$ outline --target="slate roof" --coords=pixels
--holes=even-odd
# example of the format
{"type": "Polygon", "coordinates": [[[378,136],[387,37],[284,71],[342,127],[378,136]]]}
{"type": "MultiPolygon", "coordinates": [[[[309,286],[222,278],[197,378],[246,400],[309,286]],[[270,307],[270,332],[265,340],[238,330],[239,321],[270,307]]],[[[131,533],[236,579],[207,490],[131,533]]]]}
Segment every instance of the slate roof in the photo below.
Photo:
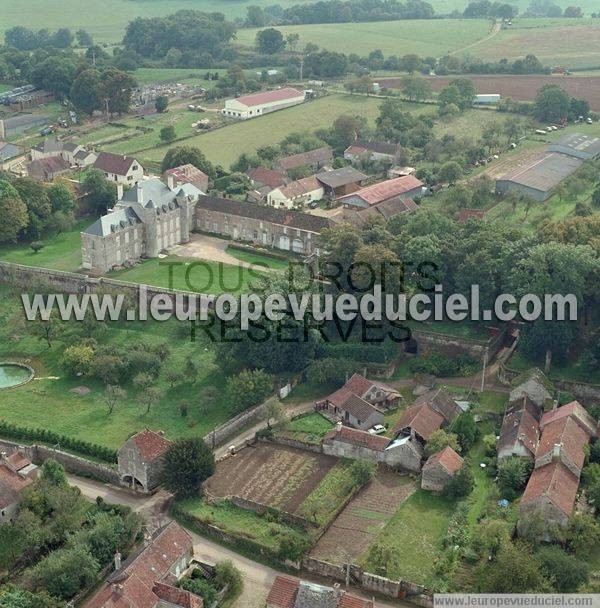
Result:
{"type": "Polygon", "coordinates": [[[368,204],[373,205],[381,202],[401,195],[414,189],[423,187],[423,183],[413,175],[409,175],[384,181],[358,190],[350,194],[343,196],[339,200],[343,202],[350,197],[356,198],[360,198],[368,204]]]}
{"type": "Polygon", "coordinates": [[[249,107],[277,101],[283,101],[289,99],[295,98],[300,96],[304,96],[304,93],[291,87],[286,87],[272,91],[260,92],[241,96],[234,99],[236,101],[249,107]]]}
{"type": "Polygon", "coordinates": [[[406,410],[394,430],[396,433],[408,429],[412,429],[426,441],[432,433],[440,428],[444,422],[444,417],[440,414],[432,409],[427,403],[420,405],[412,406],[406,410]]]}
{"type": "Polygon", "coordinates": [[[278,159],[275,163],[286,171],[304,165],[311,166],[313,165],[324,164],[331,161],[333,157],[332,148],[326,147],[320,148],[292,155],[278,159]]]}
{"type": "MultiPolygon", "coordinates": [[[[174,581],[169,571],[172,566],[185,555],[192,553],[193,549],[192,539],[187,532],[173,520],[157,532],[148,545],[132,555],[123,565],[119,571],[113,573],[100,591],[85,604],[85,608],[102,608],[106,607],[125,608],[156,608],[162,600],[154,591],[156,582],[162,582],[170,586],[174,581]],[[115,586],[120,586],[120,592],[116,591],[115,586]]],[[[187,607],[184,603],[184,608],[201,608],[201,604],[197,605],[192,604],[187,607]]],[[[165,588],[159,588],[159,593],[165,588]]]]}
{"type": "Polygon", "coordinates": [[[144,462],[150,462],[162,456],[167,451],[171,444],[164,436],[147,428],[130,437],[138,449],[141,457],[144,462]]]}
{"type": "Polygon", "coordinates": [[[0,161],[5,161],[17,156],[23,154],[24,150],[20,147],[14,144],[4,141],[0,141],[0,161]]]}
{"type": "Polygon", "coordinates": [[[69,168],[69,164],[64,159],[59,156],[53,156],[51,157],[43,158],[32,161],[28,166],[28,171],[31,172],[39,167],[43,172],[55,174],[53,173],[66,172],[69,168]]]}
{"type": "Polygon", "coordinates": [[[106,152],[101,152],[94,163],[93,167],[102,171],[118,175],[126,175],[134,162],[137,162],[134,158],[123,155],[106,152]]]}
{"type": "Polygon", "coordinates": [[[427,404],[434,410],[442,415],[447,422],[450,422],[460,414],[461,409],[449,393],[440,388],[425,393],[416,399],[413,404],[413,407],[422,404],[427,404]]]}
{"type": "Polygon", "coordinates": [[[380,412],[375,407],[360,397],[354,394],[349,394],[339,406],[336,406],[340,409],[347,412],[353,416],[358,420],[362,422],[366,421],[372,414],[380,412]]]}
{"type": "Polygon", "coordinates": [[[361,182],[367,179],[368,176],[351,166],[346,166],[341,168],[320,173],[315,176],[320,182],[332,188],[337,188],[349,184],[361,182]]]}
{"type": "Polygon", "coordinates": [[[381,154],[395,155],[399,148],[399,145],[394,143],[381,141],[370,140],[357,138],[353,144],[353,146],[369,151],[381,154]]]}
{"type": "Polygon", "coordinates": [[[452,447],[448,446],[442,450],[430,456],[423,467],[423,473],[432,468],[439,465],[452,475],[456,473],[464,465],[464,460],[452,447]]]}
{"type": "Polygon", "coordinates": [[[288,184],[291,180],[286,176],[271,169],[265,167],[259,166],[248,171],[247,174],[250,179],[259,184],[270,186],[272,189],[288,184]]]}
{"type": "Polygon", "coordinates": [[[116,231],[132,225],[141,223],[141,220],[132,207],[126,207],[125,208],[117,209],[101,217],[81,233],[98,236],[107,236],[116,231]]]}
{"type": "Polygon", "coordinates": [[[520,502],[522,506],[545,497],[568,517],[573,513],[579,482],[579,478],[572,473],[566,466],[559,461],[554,461],[546,465],[535,469],[532,473],[520,502]]]}
{"type": "Polygon", "coordinates": [[[259,220],[266,221],[283,226],[300,229],[318,234],[331,226],[331,221],[323,217],[290,210],[285,210],[227,199],[200,195],[196,208],[259,220]]]}

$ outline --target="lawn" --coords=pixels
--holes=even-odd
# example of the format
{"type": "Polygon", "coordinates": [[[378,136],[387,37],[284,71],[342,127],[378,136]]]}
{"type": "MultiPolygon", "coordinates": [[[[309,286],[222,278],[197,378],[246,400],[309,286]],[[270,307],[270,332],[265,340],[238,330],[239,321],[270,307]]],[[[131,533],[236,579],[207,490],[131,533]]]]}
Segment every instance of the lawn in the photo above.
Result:
{"type": "Polygon", "coordinates": [[[44,248],[37,253],[33,252],[28,244],[20,243],[0,246],[0,260],[6,261],[29,266],[34,266],[67,271],[76,272],[81,264],[81,239],[80,232],[92,223],[90,219],[80,221],[70,230],[44,241],[44,248]]]}
{"type": "Polygon", "coordinates": [[[238,294],[243,292],[252,291],[254,283],[262,273],[255,269],[202,260],[171,255],[163,259],[154,258],[142,262],[134,267],[118,271],[111,272],[108,276],[115,279],[135,283],[139,283],[176,290],[215,294],[228,293],[238,294]]]}
{"type": "MultiPolygon", "coordinates": [[[[587,370],[582,365],[579,359],[577,361],[571,362],[564,365],[553,363],[548,374],[549,378],[555,380],[566,380],[581,381],[596,384],[600,384],[600,373],[587,370]]],[[[507,367],[519,371],[527,370],[533,367],[544,369],[544,359],[534,360],[529,359],[522,353],[517,351],[508,362],[507,367]]]]}
{"type": "Polygon", "coordinates": [[[588,18],[580,19],[523,19],[519,18],[514,20],[511,27],[503,30],[495,37],[477,46],[477,55],[482,58],[497,60],[501,58],[512,60],[523,57],[527,54],[534,54],[545,66],[564,65],[570,68],[591,68],[599,66],[598,54],[600,50],[600,29],[595,19],[588,18]]]}
{"type": "MultiPolygon", "coordinates": [[[[419,489],[414,492],[401,506],[379,534],[375,542],[391,548],[395,558],[387,574],[392,580],[402,579],[424,584],[433,572],[435,564],[442,552],[442,544],[455,504],[440,496],[419,489]]],[[[378,573],[378,565],[369,562],[368,552],[361,559],[361,564],[369,572],[378,573]]]]}
{"type": "Polygon", "coordinates": [[[297,510],[296,514],[309,520],[320,526],[327,524],[355,488],[354,481],[350,472],[353,462],[342,460],[330,471],[317,487],[304,501],[297,510]]]}
{"type": "Polygon", "coordinates": [[[229,534],[254,541],[273,551],[277,551],[279,547],[278,534],[294,531],[291,527],[259,516],[253,512],[236,506],[226,501],[218,501],[213,504],[209,504],[201,498],[192,498],[176,502],[176,509],[197,519],[206,524],[212,525],[229,534]]]}
{"type": "Polygon", "coordinates": [[[282,260],[272,257],[249,251],[244,251],[237,249],[234,247],[227,247],[226,252],[240,261],[254,266],[263,267],[266,269],[273,270],[284,271],[288,269],[290,262],[286,260],[282,260]]]}
{"type": "MultiPolygon", "coordinates": [[[[400,21],[326,24],[311,24],[277,27],[285,36],[291,33],[298,33],[300,37],[298,48],[302,48],[308,43],[316,44],[322,48],[350,54],[355,53],[362,56],[366,56],[375,49],[380,49],[385,56],[392,55],[401,56],[412,52],[424,57],[431,56],[438,57],[473,43],[487,35],[490,30],[490,22],[483,20],[453,20],[408,20],[400,21]]],[[[237,32],[237,42],[246,46],[254,46],[257,29],[242,29],[237,32]]]]}
{"type": "Polygon", "coordinates": [[[117,448],[133,433],[146,427],[165,431],[166,436],[171,439],[182,436],[203,436],[230,417],[230,412],[221,396],[225,378],[215,361],[215,356],[208,340],[199,332],[195,342],[191,342],[176,321],[110,324],[105,331],[98,331],[95,337],[99,344],[121,346],[141,342],[152,344],[167,343],[170,351],[155,385],[164,392],[163,397],[147,412],[146,404],[136,401],[138,391],[129,383],[123,386],[127,394],[117,405],[110,416],[104,398],[104,387],[99,380],[87,377],[71,378],[66,376],[60,364],[64,349],[71,341],[80,339],[75,323],[70,322],[49,349],[46,343],[32,336],[27,323],[23,318],[18,293],[0,287],[0,359],[15,359],[29,362],[36,371],[36,378],[21,387],[3,390],[0,400],[0,418],[15,424],[47,429],[111,448],[117,448]],[[187,356],[194,360],[199,370],[197,380],[185,379],[171,388],[165,377],[169,370],[182,370],[187,356]],[[182,400],[188,403],[187,416],[182,416],[179,407],[182,400]],[[71,391],[82,386],[90,389],[89,394],[82,395],[71,391]]]}
{"type": "Polygon", "coordinates": [[[282,426],[281,431],[284,435],[293,439],[310,443],[319,443],[324,436],[333,428],[333,424],[323,416],[317,412],[313,412],[299,417],[286,423],[282,426]]]}
{"type": "Polygon", "coordinates": [[[410,320],[405,323],[408,327],[416,331],[423,331],[444,334],[469,339],[484,341],[489,338],[489,331],[484,327],[474,322],[466,321],[459,322],[445,321],[436,321],[418,322],[410,320]]]}
{"type": "MultiPolygon", "coordinates": [[[[289,133],[308,130],[314,131],[320,128],[329,128],[337,117],[344,114],[349,114],[364,117],[371,125],[377,117],[381,100],[369,97],[335,94],[250,120],[233,123],[206,133],[190,137],[181,143],[199,147],[211,162],[227,168],[243,153],[253,154],[260,146],[277,144],[289,133]]],[[[161,162],[169,146],[158,146],[139,155],[143,165],[146,159],[153,163],[161,162]]],[[[129,148],[140,144],[140,140],[126,142],[126,148],[122,148],[122,144],[114,146],[123,152],[130,152],[129,148]]],[[[411,108],[422,111],[422,106],[414,104],[411,108]]]]}

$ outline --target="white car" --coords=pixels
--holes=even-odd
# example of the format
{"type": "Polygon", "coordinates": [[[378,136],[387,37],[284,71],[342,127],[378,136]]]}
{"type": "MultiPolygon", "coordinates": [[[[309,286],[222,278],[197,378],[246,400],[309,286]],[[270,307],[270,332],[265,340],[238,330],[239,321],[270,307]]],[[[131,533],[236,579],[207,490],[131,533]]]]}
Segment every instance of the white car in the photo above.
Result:
{"type": "Polygon", "coordinates": [[[385,433],[386,429],[384,425],[379,424],[375,425],[367,431],[371,434],[376,434],[376,435],[380,434],[385,433]]]}

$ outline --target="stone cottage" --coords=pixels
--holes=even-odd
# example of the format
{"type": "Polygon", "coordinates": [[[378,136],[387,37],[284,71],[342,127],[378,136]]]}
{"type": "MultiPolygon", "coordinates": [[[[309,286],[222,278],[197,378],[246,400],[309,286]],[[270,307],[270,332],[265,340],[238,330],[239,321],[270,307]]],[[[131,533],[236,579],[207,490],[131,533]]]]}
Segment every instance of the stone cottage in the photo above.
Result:
{"type": "Polygon", "coordinates": [[[538,446],[540,430],[539,422],[541,414],[540,408],[525,395],[517,400],[509,402],[504,416],[497,447],[497,456],[499,460],[513,456],[525,457],[533,461],[538,446]]]}
{"type": "Polygon", "coordinates": [[[160,252],[180,243],[187,242],[193,226],[194,206],[201,194],[200,190],[192,184],[181,184],[174,182],[169,186],[156,177],[141,181],[122,195],[115,207],[82,232],[82,268],[103,273],[115,267],[136,262],[143,258],[157,257],[160,252]]]}
{"type": "Polygon", "coordinates": [[[118,451],[118,471],[121,483],[136,491],[149,493],[156,489],[160,483],[163,465],[163,457],[171,444],[163,435],[146,428],[129,438],[118,451]]]}
{"type": "Polygon", "coordinates": [[[446,486],[462,467],[464,463],[464,459],[452,449],[449,445],[442,450],[430,456],[424,465],[421,474],[422,474],[421,485],[422,489],[440,492],[444,490],[446,486]]]}
{"type": "Polygon", "coordinates": [[[433,432],[441,428],[445,421],[444,417],[439,413],[432,409],[428,403],[412,406],[406,410],[399,421],[394,428],[394,432],[397,436],[401,435],[414,434],[424,442],[426,442],[433,432]]]}
{"type": "Polygon", "coordinates": [[[458,404],[449,392],[441,388],[426,392],[413,402],[413,407],[416,406],[426,404],[432,409],[442,415],[446,423],[451,423],[462,411],[458,404]]]}
{"type": "Polygon", "coordinates": [[[9,455],[2,453],[0,456],[0,524],[10,521],[16,516],[21,498],[21,492],[37,478],[37,466],[33,464],[20,452],[16,451],[9,455]]]}
{"type": "Polygon", "coordinates": [[[544,409],[544,406],[552,402],[555,392],[553,385],[539,368],[533,368],[521,374],[513,380],[510,394],[509,401],[514,401],[525,396],[535,403],[538,407],[544,409]]]}
{"type": "Polygon", "coordinates": [[[324,453],[330,455],[342,458],[358,459],[387,465],[396,469],[418,473],[421,469],[423,450],[421,442],[413,435],[407,435],[391,439],[348,427],[339,424],[327,434],[322,443],[324,453]]]}
{"type": "Polygon", "coordinates": [[[141,164],[134,158],[122,155],[105,152],[101,152],[96,159],[92,168],[102,171],[107,179],[112,182],[128,186],[132,186],[138,183],[144,177],[144,170],[141,164]]]}

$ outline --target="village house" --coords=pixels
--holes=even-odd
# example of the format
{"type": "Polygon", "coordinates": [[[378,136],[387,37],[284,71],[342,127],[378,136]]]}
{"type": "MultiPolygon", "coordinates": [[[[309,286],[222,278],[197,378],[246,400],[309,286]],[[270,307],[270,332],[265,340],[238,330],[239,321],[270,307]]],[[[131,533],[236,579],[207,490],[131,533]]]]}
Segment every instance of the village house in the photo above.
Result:
{"type": "Polygon", "coordinates": [[[194,186],[203,193],[207,194],[209,187],[209,177],[202,171],[191,164],[186,164],[173,168],[169,169],[163,173],[163,179],[170,189],[174,190],[177,185],[190,184],[194,186]]]}
{"type": "Polygon", "coordinates": [[[377,161],[389,164],[397,163],[402,153],[401,145],[388,142],[376,141],[362,139],[358,139],[344,150],[344,158],[353,163],[371,161],[377,161]]]}
{"type": "Polygon", "coordinates": [[[398,407],[403,398],[398,390],[387,384],[377,380],[371,380],[360,374],[356,373],[349,378],[341,389],[357,395],[366,401],[383,409],[392,409],[398,407]]]}
{"type": "Polygon", "coordinates": [[[268,187],[274,189],[288,184],[292,181],[286,175],[265,167],[261,166],[250,169],[245,173],[250,179],[253,186],[257,188],[268,187]]]}
{"type": "Polygon", "coordinates": [[[368,176],[351,166],[348,166],[337,169],[320,173],[315,176],[318,181],[322,184],[326,195],[331,198],[336,198],[355,191],[359,189],[363,182],[368,179],[368,176]]]}
{"type": "Polygon", "coordinates": [[[46,182],[51,182],[57,177],[70,171],[70,167],[69,163],[59,156],[50,157],[34,160],[27,165],[27,172],[29,176],[35,179],[46,182]]]}
{"type": "Polygon", "coordinates": [[[536,406],[542,409],[553,401],[555,391],[552,384],[539,368],[533,368],[521,374],[513,380],[509,400],[511,402],[515,401],[525,396],[529,398],[536,406]]]}
{"type": "Polygon", "coordinates": [[[450,423],[461,413],[462,409],[448,391],[440,388],[427,392],[419,397],[413,402],[412,407],[427,404],[432,409],[442,415],[446,423],[450,423]]]}
{"type": "Polygon", "coordinates": [[[541,414],[540,408],[525,395],[517,400],[509,402],[504,416],[497,447],[497,456],[498,460],[514,456],[525,457],[533,461],[539,441],[540,427],[539,422],[541,414]]]}
{"type": "Polygon", "coordinates": [[[337,584],[333,587],[327,587],[313,583],[291,578],[287,576],[278,575],[273,583],[266,601],[266,608],[377,608],[373,601],[361,599],[346,592],[337,584]]]}
{"type": "Polygon", "coordinates": [[[362,226],[373,220],[382,220],[386,221],[395,216],[413,212],[417,210],[418,206],[412,199],[393,198],[366,208],[351,206],[343,208],[343,219],[358,226],[362,226]]]}
{"type": "Polygon", "coordinates": [[[465,461],[452,447],[448,446],[442,450],[430,456],[423,466],[421,473],[421,489],[439,492],[444,490],[446,486],[462,467],[465,461]]]}
{"type": "Polygon", "coordinates": [[[534,468],[520,502],[519,523],[528,515],[535,512],[540,513],[547,525],[554,524],[565,525],[574,511],[582,468],[584,464],[589,440],[597,436],[597,423],[577,401],[543,414],[540,424],[541,435],[535,456],[534,468]]]}
{"type": "Polygon", "coordinates": [[[157,178],[143,179],[134,187],[123,193],[115,207],[82,232],[82,268],[101,273],[105,273],[113,268],[134,263],[143,258],[157,257],[161,251],[166,250],[175,245],[189,241],[194,219],[194,206],[202,192],[190,183],[179,184],[172,175],[167,177],[171,187],[157,178]]]}
{"type": "Polygon", "coordinates": [[[56,138],[52,138],[44,140],[31,149],[31,156],[32,160],[54,157],[60,157],[72,167],[84,168],[92,165],[97,158],[97,155],[85,149],[86,148],[76,143],[63,141],[56,138]]]}
{"type": "Polygon", "coordinates": [[[314,176],[310,176],[292,182],[286,185],[273,189],[267,196],[267,200],[268,204],[279,209],[283,207],[288,209],[299,208],[312,201],[317,201],[323,199],[325,194],[322,183],[314,176]]]}
{"type": "Polygon", "coordinates": [[[397,424],[394,429],[395,436],[404,435],[415,433],[423,442],[426,442],[433,432],[441,428],[445,421],[444,417],[439,413],[431,408],[430,404],[424,403],[420,405],[414,405],[406,410],[397,424]]]}
{"type": "Polygon", "coordinates": [[[146,428],[129,438],[118,451],[118,472],[121,483],[136,491],[149,493],[159,487],[163,464],[163,457],[171,444],[163,435],[146,428]]]}
{"type": "Polygon", "coordinates": [[[195,227],[204,231],[267,247],[271,247],[300,254],[311,254],[319,251],[318,238],[321,232],[330,226],[331,222],[326,218],[289,210],[278,209],[226,199],[206,196],[200,196],[196,205],[195,218],[195,227]]]}
{"type": "Polygon", "coordinates": [[[233,99],[225,100],[225,106],[221,111],[223,116],[244,120],[263,115],[278,110],[297,105],[304,102],[306,98],[305,93],[291,87],[287,87],[271,91],[261,92],[241,96],[233,99]]]}
{"type": "Polygon", "coordinates": [[[405,199],[414,199],[415,196],[421,196],[423,188],[423,183],[415,177],[411,175],[385,181],[369,186],[360,189],[350,194],[340,197],[338,200],[346,206],[352,206],[362,208],[366,208],[388,200],[396,198],[405,199]]]}
{"type": "Polygon", "coordinates": [[[330,164],[333,159],[333,151],[329,146],[316,149],[288,156],[277,159],[274,164],[274,168],[277,172],[288,174],[288,172],[301,167],[306,167],[315,172],[330,164]]]}
{"type": "Polygon", "coordinates": [[[144,170],[140,163],[134,158],[122,155],[105,152],[101,152],[93,164],[93,168],[102,171],[109,181],[128,186],[132,186],[138,183],[144,177],[144,170]]]}
{"type": "Polygon", "coordinates": [[[204,604],[202,598],[175,586],[188,568],[193,556],[193,542],[191,536],[173,520],[154,534],[147,544],[122,563],[120,554],[115,555],[115,570],[96,594],[85,603],[85,608],[203,608],[204,604]]]}
{"type": "Polygon", "coordinates": [[[16,516],[21,498],[21,492],[37,478],[37,466],[33,464],[24,455],[17,451],[9,455],[3,452],[0,456],[0,525],[10,521],[16,516]]]}

